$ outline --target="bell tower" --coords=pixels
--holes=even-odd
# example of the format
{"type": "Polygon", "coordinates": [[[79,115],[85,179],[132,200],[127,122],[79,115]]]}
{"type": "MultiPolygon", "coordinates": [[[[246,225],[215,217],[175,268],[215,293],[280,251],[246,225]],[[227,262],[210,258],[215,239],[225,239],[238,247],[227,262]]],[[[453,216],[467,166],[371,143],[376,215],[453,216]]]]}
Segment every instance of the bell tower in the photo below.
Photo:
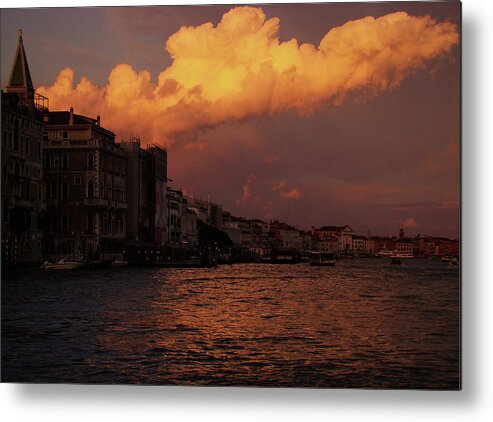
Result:
{"type": "Polygon", "coordinates": [[[34,113],[35,107],[35,92],[24,47],[22,35],[22,29],[18,29],[18,36],[19,34],[18,44],[11,72],[8,84],[5,90],[9,93],[15,93],[19,100],[19,105],[27,108],[30,114],[34,113]]]}

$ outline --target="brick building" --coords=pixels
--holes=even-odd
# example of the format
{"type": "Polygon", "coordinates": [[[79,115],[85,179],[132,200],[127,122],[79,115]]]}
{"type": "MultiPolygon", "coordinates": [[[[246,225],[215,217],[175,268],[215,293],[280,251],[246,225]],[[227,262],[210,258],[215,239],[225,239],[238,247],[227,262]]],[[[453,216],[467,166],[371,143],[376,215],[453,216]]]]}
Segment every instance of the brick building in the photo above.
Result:
{"type": "Polygon", "coordinates": [[[74,113],[72,107],[69,111],[59,111],[46,113],[43,120],[45,127],[43,146],[44,183],[46,194],[46,210],[45,227],[46,231],[45,250],[48,259],[71,255],[82,255],[87,260],[99,260],[122,250],[122,241],[126,236],[126,215],[127,209],[126,186],[126,158],[124,150],[115,143],[115,135],[100,125],[100,118],[94,119],[74,113]]]}

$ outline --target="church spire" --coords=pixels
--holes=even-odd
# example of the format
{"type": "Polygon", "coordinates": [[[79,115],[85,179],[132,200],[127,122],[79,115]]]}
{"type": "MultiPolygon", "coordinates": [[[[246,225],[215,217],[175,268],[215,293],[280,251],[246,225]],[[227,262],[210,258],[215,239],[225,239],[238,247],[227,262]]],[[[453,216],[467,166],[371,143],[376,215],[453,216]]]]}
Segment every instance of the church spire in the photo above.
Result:
{"type": "Polygon", "coordinates": [[[9,91],[23,92],[25,93],[34,92],[34,88],[30,73],[26,55],[23,43],[22,33],[22,29],[18,30],[19,37],[18,44],[7,88],[9,91]],[[9,90],[9,88],[13,88],[9,90]]]}

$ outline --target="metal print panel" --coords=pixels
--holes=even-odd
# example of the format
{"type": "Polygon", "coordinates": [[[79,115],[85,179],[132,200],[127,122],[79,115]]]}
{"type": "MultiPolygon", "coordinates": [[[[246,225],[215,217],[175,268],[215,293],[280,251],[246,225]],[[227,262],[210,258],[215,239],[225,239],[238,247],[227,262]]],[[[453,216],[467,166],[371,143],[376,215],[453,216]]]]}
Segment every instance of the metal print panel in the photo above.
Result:
{"type": "Polygon", "coordinates": [[[1,9],[2,263],[1,382],[243,386],[460,390],[460,2],[392,2],[368,3],[17,9],[1,9]]]}

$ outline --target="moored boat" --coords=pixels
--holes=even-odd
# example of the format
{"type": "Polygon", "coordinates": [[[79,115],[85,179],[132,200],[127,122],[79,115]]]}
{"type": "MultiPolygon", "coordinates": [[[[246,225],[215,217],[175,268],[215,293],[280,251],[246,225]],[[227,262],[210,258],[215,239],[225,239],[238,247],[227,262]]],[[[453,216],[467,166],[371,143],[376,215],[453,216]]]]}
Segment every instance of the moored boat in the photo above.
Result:
{"type": "Polygon", "coordinates": [[[404,252],[394,251],[390,256],[390,258],[395,259],[410,259],[414,258],[414,256],[413,254],[408,252],[404,252]]]}
{"type": "Polygon", "coordinates": [[[84,262],[74,261],[70,261],[65,258],[63,258],[58,261],[54,263],[51,263],[47,261],[46,260],[40,268],[42,269],[65,270],[82,268],[84,264],[82,263],[84,262]]]}

